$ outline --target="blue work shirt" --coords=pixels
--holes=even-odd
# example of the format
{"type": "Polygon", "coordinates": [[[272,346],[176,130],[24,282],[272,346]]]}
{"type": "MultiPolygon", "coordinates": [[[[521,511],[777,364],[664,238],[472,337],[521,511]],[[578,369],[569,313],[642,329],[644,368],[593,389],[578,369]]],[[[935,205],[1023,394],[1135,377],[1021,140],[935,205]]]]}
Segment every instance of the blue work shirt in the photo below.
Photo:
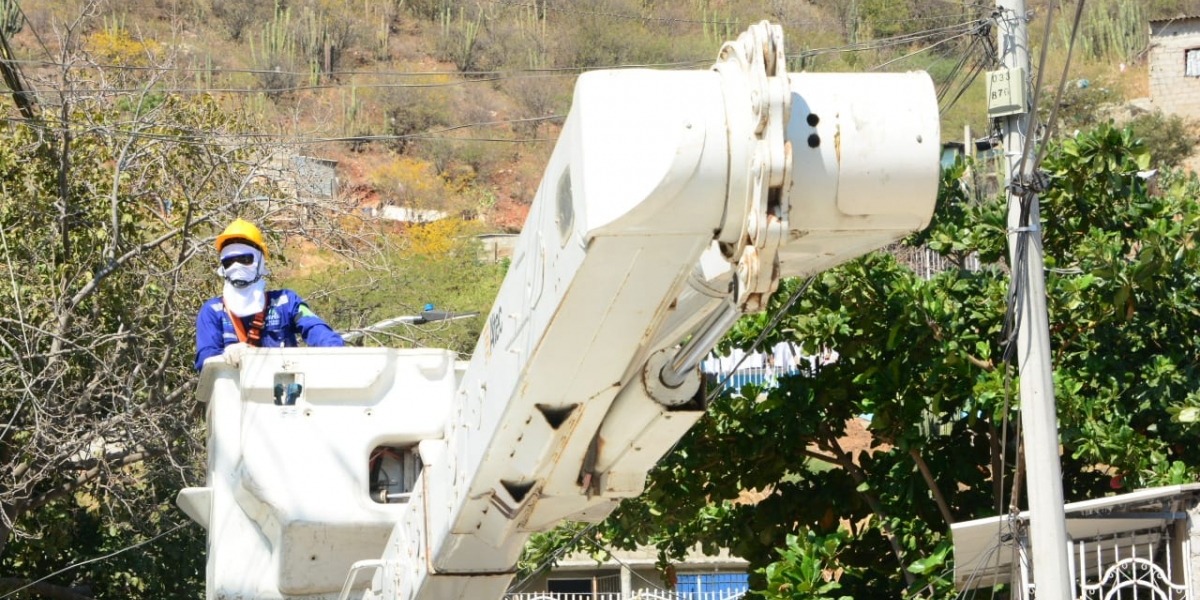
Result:
{"type": "MultiPolygon", "coordinates": [[[[267,291],[266,300],[269,308],[261,337],[261,347],[294,347],[298,345],[297,332],[304,340],[306,345],[314,347],[344,347],[344,340],[319,317],[311,311],[298,294],[290,289],[267,291]]],[[[195,369],[201,370],[206,359],[223,354],[225,347],[239,342],[236,331],[220,296],[205,302],[198,315],[196,325],[196,352],[195,369]]],[[[248,330],[255,315],[240,318],[244,328],[248,330]]]]}

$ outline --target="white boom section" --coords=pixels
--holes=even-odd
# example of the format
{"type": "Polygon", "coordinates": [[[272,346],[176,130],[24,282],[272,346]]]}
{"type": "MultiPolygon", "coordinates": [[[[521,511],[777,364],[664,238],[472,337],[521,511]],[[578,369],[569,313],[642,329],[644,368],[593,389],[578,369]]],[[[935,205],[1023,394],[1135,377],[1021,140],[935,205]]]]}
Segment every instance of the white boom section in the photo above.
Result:
{"type": "Polygon", "coordinates": [[[786,74],[780,30],[763,22],[724,48],[713,71],[605,71],[583,74],[506,278],[471,361],[457,379],[448,359],[366,349],[344,362],[338,350],[269,350],[247,357],[240,374],[225,367],[206,367],[201,392],[211,391],[209,487],[184,490],[178,503],[209,528],[208,598],[370,598],[436,600],[500,598],[529,534],[569,520],[601,520],[624,498],[640,494],[647,472],[704,412],[704,395],[697,363],[741,313],[763,309],[781,277],[816,273],[898,239],[927,225],[934,206],[941,153],[933,85],[925,74],[786,74]],[[415,444],[422,466],[405,504],[378,504],[368,498],[367,462],[373,447],[415,444]],[[306,384],[297,407],[272,406],[265,385],[299,376],[306,384]],[[299,410],[307,425],[285,427],[287,410],[299,410]],[[290,453],[295,445],[307,446],[298,462],[290,453]]]}
{"type": "Polygon", "coordinates": [[[715,315],[725,303],[748,309],[762,308],[781,275],[815,273],[902,237],[928,224],[935,201],[941,151],[934,89],[927,75],[802,75],[789,78],[782,71],[782,40],[753,31],[710,72],[616,71],[583,74],[576,85],[574,101],[518,245],[518,250],[455,399],[446,438],[421,442],[424,471],[404,519],[393,532],[373,587],[380,597],[429,600],[497,598],[505,591],[527,535],[567,520],[602,520],[622,498],[640,493],[647,472],[704,411],[696,365],[677,386],[666,387],[659,376],[685,334],[712,338],[702,325],[724,332],[734,321],[715,315]],[[712,268],[694,274],[704,252],[712,268]],[[729,293],[730,271],[737,272],[736,292],[729,293]]]}

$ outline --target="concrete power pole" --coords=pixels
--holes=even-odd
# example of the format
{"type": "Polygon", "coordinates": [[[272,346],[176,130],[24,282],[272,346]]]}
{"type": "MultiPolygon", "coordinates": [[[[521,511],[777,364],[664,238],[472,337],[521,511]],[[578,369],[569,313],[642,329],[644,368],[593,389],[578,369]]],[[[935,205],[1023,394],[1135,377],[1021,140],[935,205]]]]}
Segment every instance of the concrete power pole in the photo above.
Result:
{"type": "Polygon", "coordinates": [[[1016,339],[1020,381],[1019,392],[1025,448],[1026,487],[1029,500],[1033,577],[1038,600],[1067,600],[1071,598],[1070,559],[1065,523],[1057,420],[1053,383],[1045,290],[1043,252],[1038,201],[1035,192],[1027,188],[1034,176],[1034,152],[1022,159],[1035,116],[1030,114],[1028,101],[1030,66],[1028,24],[1025,0],[997,0],[998,47],[1003,68],[988,75],[989,116],[1002,117],[1005,153],[1007,158],[1008,220],[1008,239],[1013,277],[1016,283],[1016,339]]]}

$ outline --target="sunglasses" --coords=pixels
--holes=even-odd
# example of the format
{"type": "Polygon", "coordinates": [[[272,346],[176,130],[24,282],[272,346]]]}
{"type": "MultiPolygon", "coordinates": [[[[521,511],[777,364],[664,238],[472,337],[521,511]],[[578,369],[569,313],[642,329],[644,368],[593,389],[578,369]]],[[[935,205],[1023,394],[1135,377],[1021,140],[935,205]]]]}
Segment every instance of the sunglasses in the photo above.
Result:
{"type": "Polygon", "coordinates": [[[237,255],[226,257],[221,259],[221,265],[225,268],[229,268],[236,263],[237,264],[250,265],[254,263],[255,257],[251,254],[244,254],[242,255],[237,255]]]}

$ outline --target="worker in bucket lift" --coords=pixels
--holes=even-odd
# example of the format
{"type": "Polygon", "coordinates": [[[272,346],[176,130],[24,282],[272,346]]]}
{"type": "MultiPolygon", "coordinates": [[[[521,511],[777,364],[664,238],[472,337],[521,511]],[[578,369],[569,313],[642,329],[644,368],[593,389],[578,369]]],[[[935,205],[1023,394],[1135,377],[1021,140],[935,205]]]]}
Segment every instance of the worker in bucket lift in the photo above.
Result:
{"type": "Polygon", "coordinates": [[[300,336],[308,346],[323,347],[344,346],[344,340],[309,308],[298,294],[288,289],[266,291],[267,272],[264,262],[269,255],[262,233],[255,225],[239,218],[231,223],[215,241],[220,258],[218,273],[224,280],[223,294],[204,303],[197,317],[195,369],[200,370],[207,360],[221,360],[233,366],[240,366],[244,351],[250,347],[296,347],[300,336]]]}

